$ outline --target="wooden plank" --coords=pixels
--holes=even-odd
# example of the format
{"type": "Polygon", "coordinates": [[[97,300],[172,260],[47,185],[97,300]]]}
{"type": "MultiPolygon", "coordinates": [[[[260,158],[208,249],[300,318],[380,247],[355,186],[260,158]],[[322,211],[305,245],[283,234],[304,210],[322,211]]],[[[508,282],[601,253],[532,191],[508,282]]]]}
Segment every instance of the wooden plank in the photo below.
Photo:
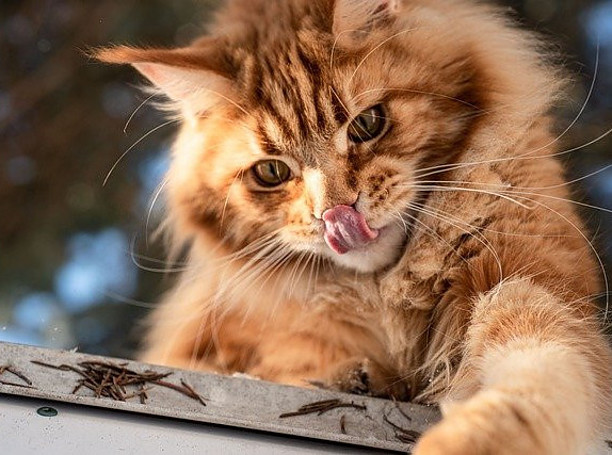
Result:
{"type": "Polygon", "coordinates": [[[406,452],[413,444],[402,442],[407,434],[419,435],[440,418],[439,409],[374,398],[280,385],[258,380],[181,370],[149,365],[127,360],[106,358],[68,351],[51,350],[28,346],[0,343],[0,365],[9,366],[23,378],[6,371],[0,377],[0,393],[117,410],[204,423],[209,423],[376,448],[406,452]],[[126,400],[121,402],[120,396],[95,396],[102,393],[90,384],[75,388],[83,378],[82,370],[92,362],[116,366],[138,374],[153,371],[160,374],[170,374],[161,381],[175,386],[171,388],[154,383],[145,383],[147,398],[142,404],[140,397],[141,384],[127,385],[122,393],[126,400]],[[202,396],[205,405],[184,392],[184,383],[202,396]],[[300,415],[281,416],[301,409],[300,415]],[[396,426],[406,430],[403,436],[396,426]],[[66,367],[54,369],[50,365],[66,367]],[[318,403],[310,408],[303,406],[318,403]]]}

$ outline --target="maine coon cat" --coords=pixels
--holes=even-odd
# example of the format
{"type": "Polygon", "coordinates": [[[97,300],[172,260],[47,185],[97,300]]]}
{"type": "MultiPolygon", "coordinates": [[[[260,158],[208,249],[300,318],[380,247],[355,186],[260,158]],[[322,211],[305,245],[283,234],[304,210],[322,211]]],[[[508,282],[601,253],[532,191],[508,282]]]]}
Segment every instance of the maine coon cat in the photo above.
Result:
{"type": "Polygon", "coordinates": [[[551,107],[562,95],[564,78],[536,36],[516,28],[496,7],[463,0],[230,0],[221,8],[209,33],[183,49],[142,49],[122,46],[101,50],[96,56],[106,62],[130,63],[166,95],[181,124],[165,186],[169,213],[167,224],[174,245],[189,245],[189,262],[178,283],[151,317],[143,361],[224,373],[243,372],[268,380],[300,385],[317,384],[328,388],[442,404],[445,418],[417,443],[415,454],[581,454],[596,450],[609,421],[612,402],[612,358],[593,299],[602,291],[600,266],[572,204],[556,155],[565,153],[552,129],[551,107]]]}

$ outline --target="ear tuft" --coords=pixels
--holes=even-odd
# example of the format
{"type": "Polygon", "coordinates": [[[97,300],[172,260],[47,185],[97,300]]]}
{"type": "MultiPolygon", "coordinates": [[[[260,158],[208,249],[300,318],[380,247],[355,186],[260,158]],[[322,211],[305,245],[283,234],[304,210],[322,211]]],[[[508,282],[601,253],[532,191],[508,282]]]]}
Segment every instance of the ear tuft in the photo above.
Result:
{"type": "Polygon", "coordinates": [[[121,46],[105,48],[93,51],[90,55],[103,62],[117,64],[130,64],[134,67],[166,95],[182,107],[195,114],[205,111],[224,100],[231,100],[234,94],[232,84],[227,72],[217,64],[218,59],[213,51],[214,46],[200,45],[185,48],[171,49],[146,49],[121,46]]]}
{"type": "Polygon", "coordinates": [[[336,0],[333,24],[333,31],[336,36],[361,32],[366,32],[391,19],[399,12],[401,0],[336,0]]]}
{"type": "Polygon", "coordinates": [[[143,49],[134,48],[126,46],[114,46],[112,47],[95,49],[88,53],[89,55],[102,62],[114,64],[120,64],[133,63],[142,60],[144,55],[147,50],[143,49]]]}

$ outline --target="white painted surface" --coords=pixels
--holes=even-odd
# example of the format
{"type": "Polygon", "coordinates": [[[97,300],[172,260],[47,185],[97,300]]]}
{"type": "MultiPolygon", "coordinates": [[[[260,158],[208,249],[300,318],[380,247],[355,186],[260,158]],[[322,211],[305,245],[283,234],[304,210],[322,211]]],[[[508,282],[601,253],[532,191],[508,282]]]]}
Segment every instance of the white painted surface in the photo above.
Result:
{"type": "Polygon", "coordinates": [[[17,397],[0,396],[0,452],[4,455],[104,455],[120,453],[139,455],[166,454],[176,455],[197,454],[251,454],[255,455],[350,454],[392,453],[368,448],[353,447],[305,439],[287,437],[226,427],[161,418],[81,406],[17,397]],[[49,405],[60,411],[56,417],[42,417],[36,413],[38,407],[49,405]]]}

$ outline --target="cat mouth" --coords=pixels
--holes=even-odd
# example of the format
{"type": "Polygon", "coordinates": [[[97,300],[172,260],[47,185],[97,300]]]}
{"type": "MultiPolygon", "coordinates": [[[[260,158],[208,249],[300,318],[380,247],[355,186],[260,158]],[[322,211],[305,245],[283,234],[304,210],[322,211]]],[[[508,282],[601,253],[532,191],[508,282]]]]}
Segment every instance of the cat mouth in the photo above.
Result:
{"type": "Polygon", "coordinates": [[[376,240],[379,236],[380,230],[371,228],[368,224],[364,216],[352,207],[344,205],[340,205],[332,209],[327,210],[323,213],[322,218],[325,224],[324,238],[326,243],[331,250],[340,255],[363,248],[376,240]]]}

